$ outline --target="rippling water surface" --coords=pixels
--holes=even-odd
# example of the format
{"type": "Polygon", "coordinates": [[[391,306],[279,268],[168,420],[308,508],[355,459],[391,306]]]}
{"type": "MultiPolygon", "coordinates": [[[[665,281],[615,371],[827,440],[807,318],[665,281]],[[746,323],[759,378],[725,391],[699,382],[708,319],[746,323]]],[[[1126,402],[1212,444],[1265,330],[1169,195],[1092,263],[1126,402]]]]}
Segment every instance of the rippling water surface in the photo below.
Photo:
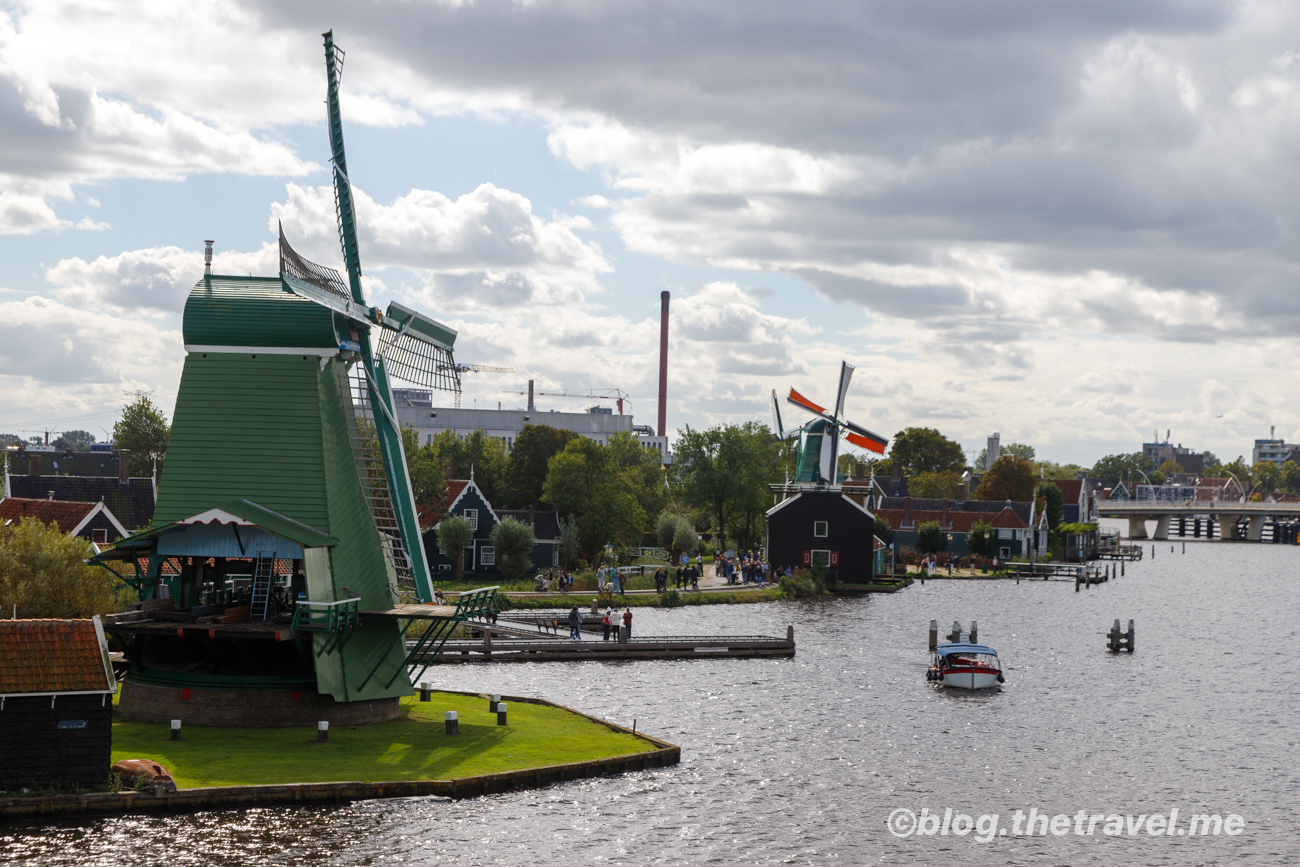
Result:
{"type": "Polygon", "coordinates": [[[54,865],[215,864],[862,864],[1167,864],[1300,862],[1296,652],[1300,649],[1299,550],[1288,546],[1188,542],[1185,556],[1157,543],[1157,557],[1128,565],[1126,577],[1082,593],[1065,582],[935,581],[887,596],[636,613],[638,634],[782,633],[793,623],[799,651],[794,659],[614,663],[474,664],[431,669],[444,688],[543,696],[681,744],[683,761],[676,767],[467,801],[420,799],[366,802],[339,808],[255,810],[163,818],[124,817],[0,827],[0,860],[54,865]],[[999,837],[982,844],[971,835],[895,838],[885,822],[895,808],[1002,815],[1033,807],[1051,814],[1238,813],[1248,823],[1240,836],[1211,838],[1073,836],[999,837]],[[1000,692],[970,695],[939,690],[925,683],[927,625],[979,621],[979,638],[1000,650],[1008,682],[1000,692]],[[1103,634],[1115,618],[1136,620],[1137,654],[1110,655],[1103,634]]]}

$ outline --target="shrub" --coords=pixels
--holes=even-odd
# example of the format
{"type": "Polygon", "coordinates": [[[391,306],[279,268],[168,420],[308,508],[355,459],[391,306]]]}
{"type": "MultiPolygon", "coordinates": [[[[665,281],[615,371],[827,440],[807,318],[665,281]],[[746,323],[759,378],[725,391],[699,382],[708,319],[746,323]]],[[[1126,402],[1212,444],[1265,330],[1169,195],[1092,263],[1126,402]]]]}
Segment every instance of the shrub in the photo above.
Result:
{"type": "Polygon", "coordinates": [[[65,536],[57,527],[49,527],[34,518],[24,518],[15,525],[0,527],[0,607],[7,617],[17,607],[18,616],[24,618],[83,618],[120,611],[124,606],[128,589],[105,569],[88,565],[85,561],[93,552],[85,539],[65,536]]]}
{"type": "Polygon", "coordinates": [[[659,603],[661,607],[670,608],[680,607],[686,604],[681,592],[675,588],[670,588],[659,595],[659,603]]]}

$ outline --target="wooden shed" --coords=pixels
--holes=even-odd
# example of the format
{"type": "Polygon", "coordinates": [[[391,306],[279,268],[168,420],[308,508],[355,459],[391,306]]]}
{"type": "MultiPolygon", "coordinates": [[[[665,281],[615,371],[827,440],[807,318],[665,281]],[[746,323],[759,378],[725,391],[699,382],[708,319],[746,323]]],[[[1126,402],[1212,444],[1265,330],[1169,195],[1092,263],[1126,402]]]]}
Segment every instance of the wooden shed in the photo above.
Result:
{"type": "Polygon", "coordinates": [[[101,787],[110,773],[112,698],[116,688],[103,629],[98,617],[91,620],[0,620],[0,789],[11,791],[25,787],[73,789],[101,787]]]}
{"type": "Polygon", "coordinates": [[[820,490],[808,487],[783,500],[767,512],[768,557],[775,568],[825,567],[828,585],[871,583],[874,575],[874,517],[871,512],[838,489],[820,490]]]}

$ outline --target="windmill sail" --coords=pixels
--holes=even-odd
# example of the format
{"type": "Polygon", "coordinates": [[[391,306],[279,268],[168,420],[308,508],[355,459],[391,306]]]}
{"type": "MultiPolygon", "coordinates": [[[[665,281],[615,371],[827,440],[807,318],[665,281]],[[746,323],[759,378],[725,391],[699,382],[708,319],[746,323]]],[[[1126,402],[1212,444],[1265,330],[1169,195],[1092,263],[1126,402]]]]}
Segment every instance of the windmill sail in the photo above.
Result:
{"type": "MultiPolygon", "coordinates": [[[[838,480],[839,439],[842,434],[850,444],[883,455],[889,440],[842,417],[849,387],[855,367],[842,361],[839,381],[836,393],[835,409],[833,413],[791,388],[786,401],[815,415],[816,419],[799,428],[805,435],[799,465],[798,481],[836,484],[838,480]]],[[[774,411],[779,419],[774,392],[774,411]]]]}
{"type": "MultiPolygon", "coordinates": [[[[355,430],[354,455],[360,482],[372,492],[366,499],[390,565],[402,589],[425,603],[433,599],[433,591],[419,531],[418,515],[408,472],[384,358],[372,351],[369,325],[359,321],[354,329],[361,363],[351,369],[349,414],[355,430]]],[[[352,302],[367,310],[367,319],[379,326],[384,319],[378,310],[366,308],[362,287],[354,206],[343,140],[339,88],[343,57],[333,44],[332,32],[324,33],[326,62],[329,132],[339,235],[352,302]]],[[[410,367],[408,356],[397,363],[410,367]]]]}

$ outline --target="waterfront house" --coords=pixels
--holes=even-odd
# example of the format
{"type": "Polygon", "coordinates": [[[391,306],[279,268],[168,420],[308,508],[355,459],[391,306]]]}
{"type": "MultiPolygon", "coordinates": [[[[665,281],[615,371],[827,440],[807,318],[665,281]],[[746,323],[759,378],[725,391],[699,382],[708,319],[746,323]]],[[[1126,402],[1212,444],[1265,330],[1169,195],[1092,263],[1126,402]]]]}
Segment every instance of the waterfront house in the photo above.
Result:
{"type": "Polygon", "coordinates": [[[52,498],[36,499],[17,497],[0,498],[0,526],[14,525],[24,519],[36,519],[48,526],[56,527],[66,535],[80,537],[97,545],[108,544],[129,535],[128,531],[104,503],[91,503],[60,501],[52,498]]]}
{"type": "Polygon", "coordinates": [[[798,492],[782,500],[766,513],[768,559],[776,569],[821,566],[826,569],[828,587],[871,583],[875,574],[874,515],[862,503],[840,490],[802,487],[798,492]]]}
{"type": "Polygon", "coordinates": [[[117,686],[109,659],[107,641],[98,616],[92,620],[0,620],[0,789],[11,791],[23,787],[58,788],[96,787],[105,784],[110,770],[112,698],[117,686]]]}
{"type": "MultiPolygon", "coordinates": [[[[538,569],[558,567],[560,530],[559,515],[553,510],[530,508],[526,510],[495,510],[476,483],[472,471],[470,480],[448,480],[448,506],[444,515],[459,515],[468,519],[474,532],[471,543],[465,550],[463,569],[466,574],[473,573],[495,574],[498,570],[495,551],[490,538],[492,530],[508,516],[532,526],[536,542],[530,558],[538,569]]],[[[432,577],[449,577],[454,571],[454,561],[439,551],[437,533],[440,522],[423,531],[423,541],[432,577]]]]}

